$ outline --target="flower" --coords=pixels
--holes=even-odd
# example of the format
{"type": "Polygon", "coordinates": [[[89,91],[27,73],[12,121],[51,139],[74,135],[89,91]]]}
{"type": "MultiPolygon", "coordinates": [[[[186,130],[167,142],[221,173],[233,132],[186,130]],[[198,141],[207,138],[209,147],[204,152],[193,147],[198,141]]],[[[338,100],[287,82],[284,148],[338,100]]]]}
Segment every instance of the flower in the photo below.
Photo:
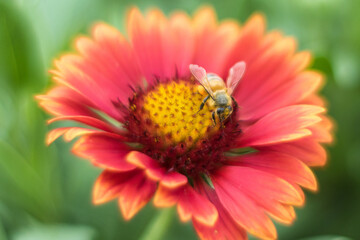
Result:
{"type": "Polygon", "coordinates": [[[277,239],[276,229],[270,217],[282,223],[291,224],[295,218],[294,206],[304,205],[304,194],[301,187],[313,190],[317,189],[316,179],[308,166],[324,166],[327,154],[321,144],[332,142],[331,128],[332,124],[327,116],[324,100],[317,94],[324,77],[316,71],[306,70],[312,58],[308,51],[297,52],[295,38],[285,37],[278,31],[265,32],[265,20],[261,14],[255,14],[242,26],[231,19],[217,23],[215,13],[211,7],[202,7],[191,17],[182,12],[175,12],[168,18],[155,8],[143,16],[137,8],[131,9],[127,19],[128,40],[117,30],[103,23],[96,24],[93,28],[91,37],[78,37],[75,42],[77,53],[64,55],[55,62],[55,69],[51,71],[56,85],[44,95],[37,96],[40,105],[54,116],[48,123],[67,120],[78,122],[84,126],[56,128],[50,131],[47,138],[48,145],[62,135],[67,142],[79,137],[72,150],[74,154],[87,159],[104,170],[95,183],[92,200],[97,205],[117,198],[124,219],[131,219],[152,197],[155,206],[160,207],[176,206],[181,221],[192,220],[195,229],[201,239],[247,239],[247,232],[263,239],[277,239]],[[197,111],[205,96],[199,93],[199,85],[189,71],[190,64],[196,64],[226,79],[230,68],[238,61],[246,62],[245,75],[232,95],[235,101],[233,105],[234,111],[223,124],[211,120],[214,108],[206,103],[203,110],[197,111]]]}

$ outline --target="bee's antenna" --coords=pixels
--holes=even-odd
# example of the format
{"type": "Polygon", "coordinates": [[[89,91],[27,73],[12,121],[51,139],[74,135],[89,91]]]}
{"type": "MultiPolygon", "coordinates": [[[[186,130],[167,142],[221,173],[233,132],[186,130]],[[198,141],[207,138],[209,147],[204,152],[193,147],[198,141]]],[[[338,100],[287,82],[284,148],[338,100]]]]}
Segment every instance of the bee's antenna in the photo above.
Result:
{"type": "Polygon", "coordinates": [[[128,83],[128,87],[134,92],[136,92],[134,88],[129,84],[128,83]]]}
{"type": "Polygon", "coordinates": [[[199,109],[195,114],[195,115],[199,113],[202,109],[199,109]]]}
{"type": "Polygon", "coordinates": [[[156,80],[157,84],[160,82],[160,77],[158,75],[154,74],[153,73],[153,78],[156,80]]]}

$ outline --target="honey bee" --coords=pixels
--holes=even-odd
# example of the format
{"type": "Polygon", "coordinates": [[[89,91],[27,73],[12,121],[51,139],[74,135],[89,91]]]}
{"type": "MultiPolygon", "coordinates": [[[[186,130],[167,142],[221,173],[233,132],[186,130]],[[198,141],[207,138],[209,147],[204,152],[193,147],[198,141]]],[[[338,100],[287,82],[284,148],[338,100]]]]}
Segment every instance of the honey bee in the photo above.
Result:
{"type": "Polygon", "coordinates": [[[203,100],[201,104],[198,112],[202,110],[206,102],[210,108],[216,108],[212,113],[212,119],[215,127],[216,123],[216,119],[215,114],[219,119],[220,123],[223,124],[226,119],[232,114],[233,110],[233,101],[236,105],[236,103],[232,95],[243,75],[245,71],[246,66],[245,62],[241,61],[242,62],[237,62],[234,66],[230,68],[229,73],[227,80],[225,85],[224,80],[216,74],[212,73],[206,73],[206,70],[198,65],[190,64],[189,67],[192,74],[195,78],[201,85],[199,85],[199,94],[205,95],[206,90],[207,96],[203,100]]]}

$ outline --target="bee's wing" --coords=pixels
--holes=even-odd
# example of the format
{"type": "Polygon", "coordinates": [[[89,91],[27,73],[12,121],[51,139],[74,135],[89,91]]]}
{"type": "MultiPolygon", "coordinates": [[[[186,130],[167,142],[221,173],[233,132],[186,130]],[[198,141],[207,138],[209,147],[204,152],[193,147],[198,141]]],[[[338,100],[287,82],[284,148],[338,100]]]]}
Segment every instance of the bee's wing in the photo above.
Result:
{"type": "Polygon", "coordinates": [[[207,78],[207,74],[205,69],[197,65],[191,64],[190,63],[189,68],[191,72],[195,78],[204,88],[210,96],[210,97],[214,99],[214,95],[212,90],[211,89],[209,82],[207,78]]]}
{"type": "Polygon", "coordinates": [[[230,68],[229,73],[229,75],[227,79],[227,90],[229,95],[231,95],[236,88],[242,77],[245,71],[246,67],[246,66],[245,62],[241,61],[242,62],[237,62],[234,66],[230,68]]]}

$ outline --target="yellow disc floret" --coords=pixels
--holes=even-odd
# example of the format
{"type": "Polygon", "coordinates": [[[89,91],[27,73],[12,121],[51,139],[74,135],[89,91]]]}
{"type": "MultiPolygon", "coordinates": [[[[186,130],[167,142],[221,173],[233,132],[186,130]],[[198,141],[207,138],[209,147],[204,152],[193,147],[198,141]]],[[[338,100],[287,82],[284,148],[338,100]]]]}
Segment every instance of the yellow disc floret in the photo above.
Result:
{"type": "Polygon", "coordinates": [[[142,101],[141,122],[145,122],[143,127],[154,137],[154,141],[162,141],[165,147],[182,143],[188,150],[197,142],[202,139],[211,135],[219,129],[219,126],[213,126],[211,115],[213,110],[206,105],[202,110],[198,112],[200,106],[205,96],[200,94],[196,84],[190,82],[180,81],[176,81],[168,83],[159,84],[144,95],[142,101]]]}

